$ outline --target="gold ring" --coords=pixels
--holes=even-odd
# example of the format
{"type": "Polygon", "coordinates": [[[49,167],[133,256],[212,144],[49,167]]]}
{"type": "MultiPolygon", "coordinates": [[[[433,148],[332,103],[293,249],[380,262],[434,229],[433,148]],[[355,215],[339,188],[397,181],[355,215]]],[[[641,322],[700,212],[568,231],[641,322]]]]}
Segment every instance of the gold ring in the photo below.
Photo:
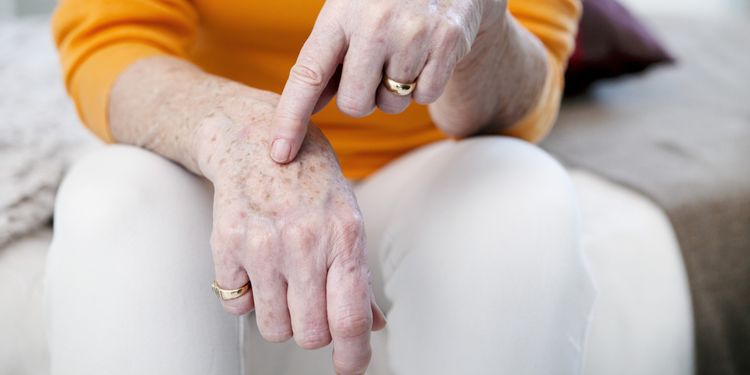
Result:
{"type": "Polygon", "coordinates": [[[416,86],[416,82],[408,83],[403,83],[395,81],[391,79],[384,75],[383,78],[383,83],[386,89],[390,92],[398,96],[408,96],[414,91],[416,86]]]}
{"type": "Polygon", "coordinates": [[[224,289],[219,287],[218,283],[214,280],[211,285],[211,286],[218,298],[224,301],[232,300],[240,297],[246,294],[250,290],[251,286],[249,281],[244,285],[239,288],[235,289],[224,289]]]}

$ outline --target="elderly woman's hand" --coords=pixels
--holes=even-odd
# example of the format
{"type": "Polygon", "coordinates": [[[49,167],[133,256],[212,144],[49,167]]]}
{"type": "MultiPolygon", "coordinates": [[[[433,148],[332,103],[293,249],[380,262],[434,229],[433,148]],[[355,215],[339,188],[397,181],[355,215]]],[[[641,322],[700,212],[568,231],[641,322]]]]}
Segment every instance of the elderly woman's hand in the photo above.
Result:
{"type": "Polygon", "coordinates": [[[370,360],[369,331],[384,327],[384,317],[374,302],[370,286],[362,218],[349,184],[343,177],[329,144],[317,128],[310,126],[296,162],[281,166],[269,160],[263,151],[268,147],[268,129],[275,104],[275,97],[245,101],[241,107],[221,106],[203,121],[198,131],[198,168],[213,184],[215,189],[213,230],[211,239],[217,282],[222,288],[236,289],[251,280],[251,292],[239,298],[223,302],[226,309],[235,314],[246,313],[254,308],[259,329],[265,339],[276,343],[293,337],[299,345],[308,349],[319,348],[333,341],[335,367],[340,374],[359,374],[364,372],[370,360]]]}
{"type": "Polygon", "coordinates": [[[445,88],[455,67],[469,52],[481,28],[498,23],[505,13],[506,2],[502,0],[327,0],[291,72],[273,119],[274,127],[272,136],[271,157],[279,163],[289,162],[295,158],[304,138],[310,117],[316,111],[322,109],[333,96],[337,94],[337,104],[341,111],[353,117],[365,116],[373,111],[376,105],[389,114],[402,112],[409,104],[411,96],[396,96],[381,85],[383,75],[398,82],[407,83],[417,82],[412,96],[418,103],[427,104],[437,100],[445,88]],[[340,78],[336,72],[341,64],[340,78]]]}
{"type": "Polygon", "coordinates": [[[252,287],[246,295],[222,303],[229,312],[243,314],[255,309],[258,328],[265,339],[277,342],[293,337],[301,347],[310,349],[324,346],[333,341],[335,367],[340,374],[359,374],[364,372],[370,360],[369,332],[385,326],[384,316],[375,303],[370,286],[362,218],[349,184],[342,175],[331,146],[317,128],[310,126],[295,163],[280,165],[267,158],[271,120],[279,98],[277,94],[245,86],[201,71],[186,61],[169,57],[153,57],[141,60],[130,66],[119,78],[111,94],[110,115],[113,135],[118,141],[142,146],[171,159],[212,181],[214,189],[214,213],[211,240],[217,283],[223,289],[236,289],[251,281],[252,287]]]}

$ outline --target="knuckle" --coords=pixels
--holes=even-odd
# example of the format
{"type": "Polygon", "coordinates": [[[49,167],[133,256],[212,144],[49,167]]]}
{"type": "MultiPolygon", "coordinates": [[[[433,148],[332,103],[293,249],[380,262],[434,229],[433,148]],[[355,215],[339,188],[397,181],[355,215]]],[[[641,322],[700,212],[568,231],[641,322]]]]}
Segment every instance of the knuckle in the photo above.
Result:
{"type": "Polygon", "coordinates": [[[303,251],[295,251],[295,253],[307,253],[307,255],[297,256],[292,255],[293,258],[288,261],[295,266],[294,275],[294,282],[303,285],[313,285],[325,278],[325,275],[314,267],[316,256],[313,252],[301,250],[303,251]]]}
{"type": "Polygon", "coordinates": [[[464,28],[455,22],[449,21],[443,24],[444,32],[444,38],[446,41],[455,42],[463,38],[464,32],[464,28]]]}
{"type": "Polygon", "coordinates": [[[361,336],[369,332],[372,326],[372,318],[366,314],[358,314],[350,313],[336,318],[333,323],[332,327],[332,331],[335,336],[345,338],[352,338],[361,336]]]}
{"type": "Polygon", "coordinates": [[[323,74],[321,73],[321,69],[311,62],[302,62],[298,61],[290,70],[289,80],[295,83],[302,84],[307,86],[319,88],[324,84],[323,74]]]}
{"type": "Polygon", "coordinates": [[[370,14],[368,26],[368,31],[378,31],[382,30],[388,26],[391,21],[393,17],[393,11],[391,7],[387,6],[383,6],[375,2],[367,14],[370,14]]]}
{"type": "Polygon", "coordinates": [[[256,230],[253,230],[251,234],[248,239],[248,247],[252,249],[270,249],[274,247],[275,241],[275,235],[271,231],[260,229],[256,230]]]}
{"type": "Polygon", "coordinates": [[[463,40],[465,40],[464,32],[463,28],[456,23],[451,21],[446,21],[440,25],[435,47],[442,55],[449,56],[458,48],[463,40]]]}
{"type": "Polygon", "coordinates": [[[366,50],[373,51],[378,50],[382,50],[387,42],[387,38],[381,29],[384,27],[370,25],[362,27],[365,31],[358,35],[364,47],[360,47],[366,50]]]}
{"type": "Polygon", "coordinates": [[[449,56],[453,55],[455,60],[459,60],[468,53],[471,45],[471,43],[464,27],[454,22],[447,22],[444,27],[444,34],[442,44],[443,47],[449,56]]]}
{"type": "Polygon", "coordinates": [[[396,114],[400,113],[404,111],[408,105],[408,102],[397,102],[385,101],[379,104],[379,108],[384,112],[390,114],[396,114]]]}
{"type": "Polygon", "coordinates": [[[241,248],[244,240],[244,229],[239,225],[235,224],[233,225],[216,225],[213,230],[211,235],[210,242],[212,248],[215,252],[220,251],[235,251],[241,248]]]}
{"type": "Polygon", "coordinates": [[[344,231],[359,235],[363,232],[364,228],[364,221],[362,216],[359,212],[355,210],[351,210],[348,214],[344,215],[340,218],[342,228],[344,231]]]}
{"type": "Polygon", "coordinates": [[[337,98],[337,105],[340,111],[347,115],[351,116],[356,118],[365,116],[372,112],[374,105],[365,100],[341,93],[337,98]]]}
{"type": "Polygon", "coordinates": [[[418,45],[422,43],[427,37],[429,29],[426,21],[422,18],[416,18],[418,19],[413,19],[408,22],[402,23],[401,38],[409,45],[418,45]]]}
{"type": "Polygon", "coordinates": [[[352,210],[346,214],[342,215],[338,218],[338,225],[341,241],[348,245],[353,245],[361,241],[364,236],[365,231],[364,226],[364,221],[362,215],[357,211],[352,210]]]}
{"type": "Polygon", "coordinates": [[[317,240],[316,232],[313,225],[310,223],[300,222],[288,223],[284,230],[284,241],[292,243],[303,248],[307,248],[313,246],[317,240]]]}
{"type": "Polygon", "coordinates": [[[327,330],[307,329],[302,331],[299,335],[295,335],[295,341],[301,348],[311,350],[320,348],[328,345],[331,341],[330,333],[327,330]]]}

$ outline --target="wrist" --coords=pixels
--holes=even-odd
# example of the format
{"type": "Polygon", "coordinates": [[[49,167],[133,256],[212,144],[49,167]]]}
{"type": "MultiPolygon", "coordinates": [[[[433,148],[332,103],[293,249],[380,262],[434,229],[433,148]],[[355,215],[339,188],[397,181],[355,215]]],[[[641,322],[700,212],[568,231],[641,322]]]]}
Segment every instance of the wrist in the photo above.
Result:
{"type": "Polygon", "coordinates": [[[511,33],[507,12],[504,6],[501,8],[495,3],[489,10],[484,12],[483,19],[473,44],[468,54],[456,64],[455,72],[459,72],[469,69],[475,69],[479,66],[486,65],[486,61],[496,61],[502,57],[508,44],[509,34],[511,33]]]}
{"type": "Polygon", "coordinates": [[[250,156],[261,155],[263,150],[268,147],[271,120],[278,100],[278,95],[274,93],[261,91],[240,85],[233,84],[241,87],[230,87],[216,91],[208,110],[201,115],[194,132],[192,141],[195,158],[195,162],[200,173],[211,180],[218,175],[218,171],[234,161],[228,159],[230,154],[238,151],[250,156]]]}
{"type": "Polygon", "coordinates": [[[443,95],[434,103],[430,105],[430,112],[436,125],[449,135],[463,137],[481,133],[496,133],[510,127],[523,117],[537,101],[546,77],[546,56],[544,48],[538,40],[515,21],[506,10],[504,15],[484,25],[469,54],[456,67],[443,95]]]}
{"type": "Polygon", "coordinates": [[[210,114],[217,111],[239,112],[237,102],[260,98],[268,98],[270,94],[204,72],[194,65],[186,61],[170,57],[158,56],[136,61],[120,75],[111,92],[109,106],[109,116],[112,133],[117,142],[131,144],[147,149],[174,161],[195,173],[202,174],[198,164],[203,144],[202,133],[203,123],[210,114]]]}

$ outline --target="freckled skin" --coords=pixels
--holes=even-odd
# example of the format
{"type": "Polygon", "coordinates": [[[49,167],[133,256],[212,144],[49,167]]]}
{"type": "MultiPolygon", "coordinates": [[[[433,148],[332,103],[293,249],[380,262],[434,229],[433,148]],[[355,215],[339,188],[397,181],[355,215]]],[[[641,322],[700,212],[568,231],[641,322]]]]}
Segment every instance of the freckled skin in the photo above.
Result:
{"type": "MultiPolygon", "coordinates": [[[[255,89],[200,72],[187,62],[169,58],[150,58],[133,64],[120,77],[112,93],[110,113],[113,134],[118,141],[142,146],[178,162],[195,173],[205,176],[215,185],[217,215],[229,215],[237,218],[240,212],[247,211],[245,220],[273,227],[282,226],[294,217],[310,217],[312,212],[320,212],[320,216],[360,214],[353,195],[341,173],[331,146],[319,130],[311,126],[297,159],[286,165],[277,165],[267,155],[271,120],[279,95],[255,89]],[[141,87],[153,87],[153,90],[142,91],[141,87]]],[[[321,218],[321,222],[330,220],[321,218]]]]}
{"type": "MultiPolygon", "coordinates": [[[[242,314],[255,307],[261,333],[290,331],[295,326],[295,335],[311,328],[305,322],[317,322],[317,328],[328,329],[328,322],[338,322],[341,313],[358,313],[375,327],[383,327],[382,313],[372,301],[365,250],[362,218],[350,187],[342,175],[329,142],[313,124],[299,133],[294,144],[302,146],[293,162],[281,166],[270,160],[271,120],[279,103],[278,95],[207,74],[186,61],[164,56],[141,59],[124,70],[111,90],[109,116],[113,137],[119,142],[140,146],[178,163],[194,173],[205,176],[213,185],[215,194],[211,246],[217,278],[237,287],[252,277],[254,290],[244,298],[223,303],[229,310],[242,314]],[[326,279],[315,295],[314,281],[316,275],[326,279]]],[[[535,104],[546,76],[546,55],[540,43],[514,22],[506,22],[505,1],[463,0],[434,0],[342,1],[326,0],[327,15],[341,26],[323,31],[352,29],[373,42],[374,50],[402,51],[399,45],[409,45],[408,51],[419,53],[417,46],[447,46],[448,51],[438,60],[456,64],[453,73],[444,72],[422,96],[422,102],[430,102],[430,114],[437,127],[447,134],[468,136],[484,132],[495,132],[513,124],[535,104]],[[439,43],[414,43],[426,37],[428,30],[444,30],[433,35],[439,43]]],[[[334,338],[335,357],[360,362],[368,350],[369,335],[357,336],[358,343],[334,338]]],[[[396,74],[411,70],[411,66],[394,67],[396,74]]],[[[356,84],[351,87],[357,92],[369,92],[356,84]]],[[[363,373],[359,367],[342,373],[363,373]]]]}
{"type": "MultiPolygon", "coordinates": [[[[294,327],[295,340],[306,332],[328,332],[328,321],[339,322],[338,313],[358,313],[377,330],[385,325],[384,317],[374,301],[370,287],[362,219],[350,186],[343,176],[331,146],[320,131],[311,124],[296,161],[283,165],[273,162],[268,155],[271,121],[279,96],[202,73],[187,62],[171,58],[157,57],[142,60],[129,67],[121,76],[112,91],[110,103],[110,119],[113,135],[117,141],[141,146],[179,163],[191,171],[207,178],[214,186],[213,225],[211,245],[217,280],[224,287],[237,287],[245,283],[248,277],[252,280],[253,290],[243,297],[222,303],[231,313],[245,313],[254,308],[261,333],[268,340],[280,340],[294,327]]],[[[368,342],[369,333],[365,333],[359,339],[368,342]]],[[[333,337],[329,335],[321,344],[326,345],[333,337]]]]}

